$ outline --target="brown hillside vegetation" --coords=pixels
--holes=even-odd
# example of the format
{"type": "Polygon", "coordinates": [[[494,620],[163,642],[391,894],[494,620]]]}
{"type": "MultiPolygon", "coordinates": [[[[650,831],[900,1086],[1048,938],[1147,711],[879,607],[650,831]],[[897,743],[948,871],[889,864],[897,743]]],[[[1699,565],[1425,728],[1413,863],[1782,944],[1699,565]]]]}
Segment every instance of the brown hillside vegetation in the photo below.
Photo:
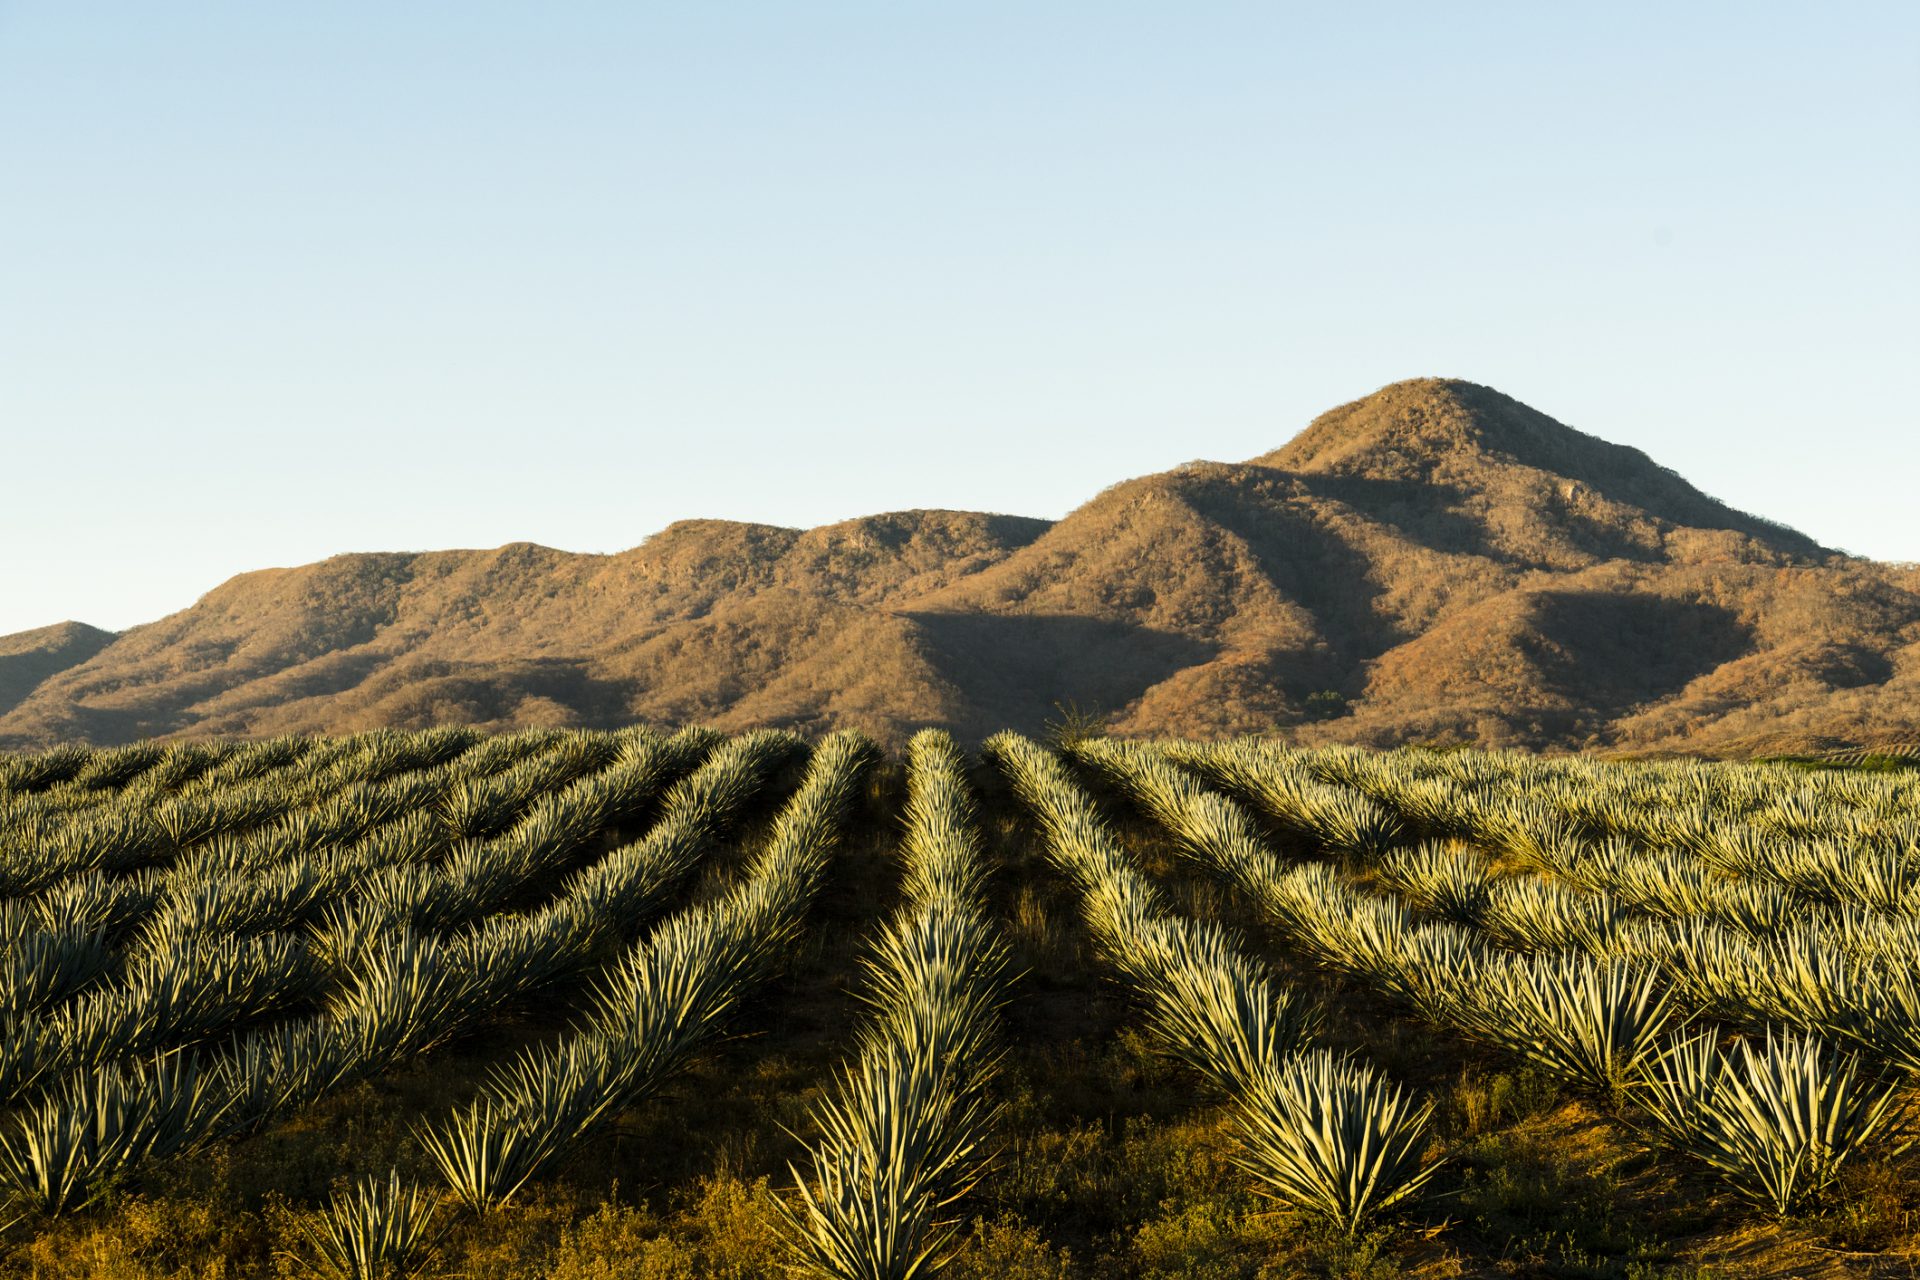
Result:
{"type": "Polygon", "coordinates": [[[962,512],[900,511],[805,531],[720,521],[684,521],[617,555],[578,555],[522,543],[488,551],[355,555],[235,577],[186,610],[115,637],[73,624],[0,639],[0,745],[464,723],[493,727],[703,720],[722,728],[861,726],[889,740],[929,723],[975,737],[998,727],[1038,728],[1062,701],[1100,710],[1120,733],[1209,735],[1280,730],[1306,742],[1448,740],[1500,745],[1739,751],[1920,740],[1920,572],[1833,553],[1794,531],[1730,509],[1636,451],[1580,433],[1485,386],[1430,379],[1399,383],[1322,416],[1286,446],[1242,464],[1198,463],[1113,486],[1059,522],[962,512]]]}

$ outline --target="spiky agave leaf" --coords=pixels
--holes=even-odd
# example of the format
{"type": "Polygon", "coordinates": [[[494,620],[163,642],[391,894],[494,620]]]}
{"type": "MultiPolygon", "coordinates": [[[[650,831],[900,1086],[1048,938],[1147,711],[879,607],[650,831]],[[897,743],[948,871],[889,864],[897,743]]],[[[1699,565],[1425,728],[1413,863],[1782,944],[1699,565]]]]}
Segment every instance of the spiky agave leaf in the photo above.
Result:
{"type": "Polygon", "coordinates": [[[1640,1098],[1654,1129],[1666,1143],[1686,1152],[1697,1153],[1708,1140],[1711,1111],[1720,1083],[1722,1064],[1718,1049],[1719,1032],[1708,1030],[1674,1038],[1667,1047],[1651,1060],[1640,1086],[1640,1098]]]}

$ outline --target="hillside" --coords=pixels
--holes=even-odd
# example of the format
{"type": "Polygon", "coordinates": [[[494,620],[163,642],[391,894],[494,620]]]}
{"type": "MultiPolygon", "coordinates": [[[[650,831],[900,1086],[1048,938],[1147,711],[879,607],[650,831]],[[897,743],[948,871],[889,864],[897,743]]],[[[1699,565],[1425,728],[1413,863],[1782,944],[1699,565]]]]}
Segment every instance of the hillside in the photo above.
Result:
{"type": "Polygon", "coordinates": [[[1489,388],[1429,378],[1397,384],[1323,415],[1285,446],[1241,464],[1198,463],[1113,486],[1059,522],[950,511],[900,511],[805,531],[720,521],[680,522],[618,555],[578,555],[522,543],[493,550],[357,555],[237,576],[182,612],[116,636],[71,624],[0,639],[0,745],[468,723],[492,727],[701,720],[723,727],[859,725],[890,739],[925,723],[976,736],[1002,726],[1036,729],[1063,700],[1104,712],[1121,733],[1213,734],[1281,729],[1304,741],[1470,740],[1493,745],[1738,751],[1920,739],[1920,573],[1833,553],[1794,531],[1727,508],[1640,453],[1574,430],[1489,388]]]}
{"type": "Polygon", "coordinates": [[[96,655],[114,640],[113,633],[75,622],[65,622],[51,626],[0,637],[0,715],[10,710],[28,697],[51,677],[96,655]]]}

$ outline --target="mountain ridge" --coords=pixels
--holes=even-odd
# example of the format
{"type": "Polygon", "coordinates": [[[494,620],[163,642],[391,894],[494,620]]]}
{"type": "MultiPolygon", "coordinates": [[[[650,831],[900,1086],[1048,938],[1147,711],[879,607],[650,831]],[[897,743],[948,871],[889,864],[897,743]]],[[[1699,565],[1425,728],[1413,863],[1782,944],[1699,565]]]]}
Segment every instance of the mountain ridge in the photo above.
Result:
{"type": "Polygon", "coordinates": [[[887,512],[810,529],[718,520],[677,521],[624,552],[587,556],[519,542],[488,550],[358,554],[235,576],[183,611],[115,636],[88,628],[0,637],[0,747],[161,735],[254,734],[455,722],[497,726],[704,720],[726,729],[766,723],[813,731],[854,723],[892,740],[925,723],[977,736],[1003,726],[1038,729],[1062,701],[1100,708],[1124,734],[1280,732],[1303,741],[1464,741],[1548,748],[1732,751],[1920,738],[1920,571],[1855,558],[1717,501],[1639,451],[1580,432],[1490,388],[1454,379],[1411,379],[1328,411],[1283,446],[1241,463],[1199,462],[1112,485],[1059,521],[945,510],[887,512]]]}

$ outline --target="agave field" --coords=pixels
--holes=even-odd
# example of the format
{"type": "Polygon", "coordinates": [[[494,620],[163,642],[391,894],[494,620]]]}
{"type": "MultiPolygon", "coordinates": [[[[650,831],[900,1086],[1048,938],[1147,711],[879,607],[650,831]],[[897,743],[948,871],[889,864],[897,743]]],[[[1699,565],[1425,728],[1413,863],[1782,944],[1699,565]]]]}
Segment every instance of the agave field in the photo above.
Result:
{"type": "Polygon", "coordinates": [[[0,1268],[31,1276],[550,1276],[1073,1277],[1910,1275],[1920,1253],[1920,1192],[1908,1154],[1920,1037],[1920,771],[1422,750],[1294,749],[1272,741],[1154,742],[1000,735],[971,751],[931,729],[891,756],[858,734],[533,731],[491,736],[453,729],[232,743],[151,743],[0,758],[0,1268]]]}

